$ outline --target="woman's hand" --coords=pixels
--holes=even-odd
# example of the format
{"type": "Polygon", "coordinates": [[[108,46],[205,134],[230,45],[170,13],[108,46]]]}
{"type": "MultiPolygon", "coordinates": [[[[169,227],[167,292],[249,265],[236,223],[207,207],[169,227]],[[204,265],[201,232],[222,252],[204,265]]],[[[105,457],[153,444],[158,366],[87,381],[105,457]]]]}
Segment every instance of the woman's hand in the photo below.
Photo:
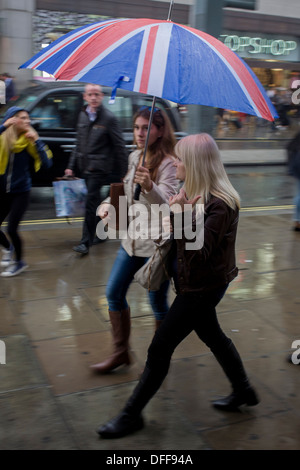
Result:
{"type": "Polygon", "coordinates": [[[170,197],[169,199],[169,203],[170,207],[173,206],[171,210],[175,213],[182,212],[185,210],[185,206],[189,206],[192,208],[194,205],[201,197],[200,195],[190,200],[187,199],[186,191],[182,188],[181,188],[178,194],[170,197]]]}
{"type": "Polygon", "coordinates": [[[30,129],[29,131],[25,133],[25,137],[30,141],[34,143],[35,142],[39,139],[39,135],[38,134],[34,129],[30,129]]]}
{"type": "Polygon", "coordinates": [[[152,189],[153,183],[151,179],[149,170],[143,166],[139,166],[135,172],[134,183],[136,183],[140,184],[141,188],[149,192],[152,189]]]}
{"type": "Polygon", "coordinates": [[[13,125],[17,122],[17,118],[14,116],[8,119],[3,123],[4,127],[8,128],[12,125],[13,125]]]}
{"type": "Polygon", "coordinates": [[[99,206],[97,215],[102,219],[104,219],[108,216],[110,205],[109,203],[104,203],[99,206]]]}

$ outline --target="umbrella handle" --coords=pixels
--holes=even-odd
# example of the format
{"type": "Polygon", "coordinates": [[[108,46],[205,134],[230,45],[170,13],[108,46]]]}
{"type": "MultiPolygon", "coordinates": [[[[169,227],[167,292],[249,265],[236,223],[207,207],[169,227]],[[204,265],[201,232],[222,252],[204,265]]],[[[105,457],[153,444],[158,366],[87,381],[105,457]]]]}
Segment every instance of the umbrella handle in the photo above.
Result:
{"type": "MultiPolygon", "coordinates": [[[[148,128],[145,144],[144,152],[142,162],[142,164],[140,165],[144,166],[145,159],[147,150],[150,133],[153,117],[155,106],[156,101],[156,97],[154,96],[153,98],[151,110],[149,119],[148,128]]],[[[137,184],[134,195],[134,200],[139,200],[139,196],[141,191],[141,186],[138,184],[137,184]]]]}
{"type": "Polygon", "coordinates": [[[134,200],[139,200],[139,197],[141,192],[141,188],[140,184],[137,184],[134,194],[134,200]]]}

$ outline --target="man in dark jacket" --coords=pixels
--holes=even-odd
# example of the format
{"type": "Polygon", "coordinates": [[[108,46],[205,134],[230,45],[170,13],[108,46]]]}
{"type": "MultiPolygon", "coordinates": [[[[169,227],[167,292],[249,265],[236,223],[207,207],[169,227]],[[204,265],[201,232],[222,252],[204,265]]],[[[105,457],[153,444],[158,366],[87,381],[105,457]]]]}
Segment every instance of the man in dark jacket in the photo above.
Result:
{"type": "Polygon", "coordinates": [[[85,180],[87,187],[87,194],[85,218],[83,226],[82,238],[79,244],[72,249],[81,254],[88,254],[89,248],[93,243],[98,219],[96,215],[96,211],[101,201],[101,187],[112,182],[120,182],[127,170],[128,160],[128,154],[122,137],[122,133],[117,120],[113,113],[104,107],[102,103],[103,95],[100,85],[90,84],[85,86],[84,98],[88,105],[80,112],[77,128],[77,140],[75,149],[71,156],[68,167],[65,171],[66,175],[72,176],[77,170],[85,180]]]}

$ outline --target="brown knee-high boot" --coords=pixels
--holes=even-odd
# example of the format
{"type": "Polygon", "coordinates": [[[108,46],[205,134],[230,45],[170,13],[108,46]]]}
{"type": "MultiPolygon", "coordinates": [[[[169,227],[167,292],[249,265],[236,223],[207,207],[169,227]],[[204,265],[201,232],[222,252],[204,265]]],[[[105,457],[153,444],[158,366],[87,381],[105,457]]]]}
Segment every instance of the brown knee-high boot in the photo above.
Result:
{"type": "Polygon", "coordinates": [[[103,362],[95,364],[90,367],[95,371],[101,373],[107,373],[124,364],[129,365],[131,361],[129,355],[129,341],[131,321],[130,320],[130,308],[120,311],[109,311],[109,314],[112,327],[113,345],[113,352],[111,356],[103,362]]]}

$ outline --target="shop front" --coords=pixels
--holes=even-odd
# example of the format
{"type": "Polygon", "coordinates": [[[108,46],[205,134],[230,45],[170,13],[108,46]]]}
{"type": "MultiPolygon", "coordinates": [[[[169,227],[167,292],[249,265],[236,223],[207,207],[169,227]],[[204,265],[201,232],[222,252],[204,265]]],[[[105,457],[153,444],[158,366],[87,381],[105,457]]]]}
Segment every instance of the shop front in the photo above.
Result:
{"type": "MultiPolygon", "coordinates": [[[[291,35],[260,33],[235,30],[224,30],[219,38],[229,48],[243,58],[261,82],[274,105],[277,109],[279,115],[278,128],[286,130],[293,124],[294,118],[299,119],[299,100],[294,98],[300,85],[300,37],[291,35]]],[[[231,120],[236,119],[236,114],[233,118],[231,115],[231,120]]]]}
{"type": "Polygon", "coordinates": [[[300,37],[281,35],[246,33],[243,31],[224,31],[219,39],[232,50],[245,60],[258,77],[264,87],[267,89],[271,87],[291,89],[294,80],[299,80],[300,74],[300,37]]]}

